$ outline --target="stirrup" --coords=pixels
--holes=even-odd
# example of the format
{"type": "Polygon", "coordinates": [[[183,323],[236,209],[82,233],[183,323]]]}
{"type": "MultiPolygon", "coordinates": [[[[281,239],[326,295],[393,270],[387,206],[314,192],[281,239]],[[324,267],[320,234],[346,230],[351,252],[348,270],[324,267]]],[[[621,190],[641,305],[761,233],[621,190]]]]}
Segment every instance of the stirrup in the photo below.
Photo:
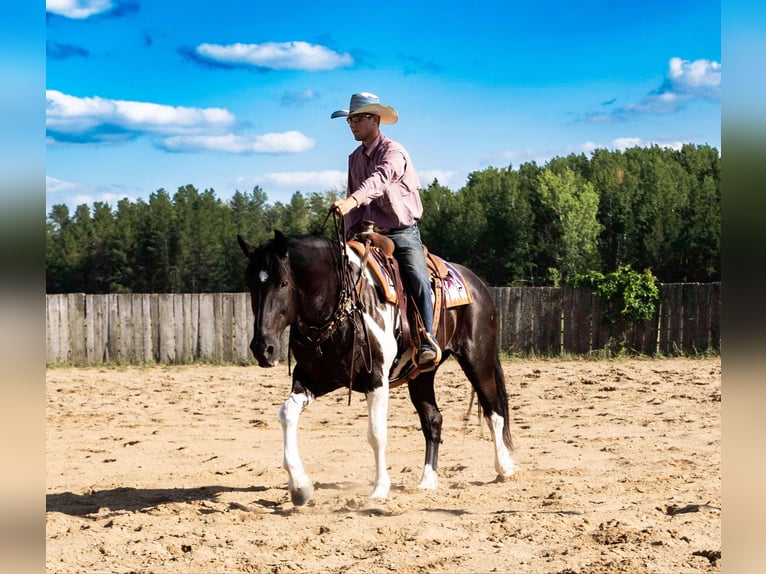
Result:
{"type": "Polygon", "coordinates": [[[424,340],[422,341],[416,357],[418,366],[422,371],[427,371],[432,369],[441,362],[442,352],[437,341],[429,333],[424,333],[424,340]],[[423,356],[426,352],[428,355],[423,356]]]}

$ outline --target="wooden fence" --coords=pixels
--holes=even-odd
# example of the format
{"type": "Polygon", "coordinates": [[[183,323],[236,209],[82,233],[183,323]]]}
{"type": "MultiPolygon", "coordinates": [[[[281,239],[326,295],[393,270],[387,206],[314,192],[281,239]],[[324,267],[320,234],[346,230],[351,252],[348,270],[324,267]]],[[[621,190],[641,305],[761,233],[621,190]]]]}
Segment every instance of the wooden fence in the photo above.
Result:
{"type": "MultiPolygon", "coordinates": [[[[172,294],[112,294],[90,295],[78,293],[46,295],[47,362],[79,365],[111,362],[137,364],[152,363],[228,362],[244,364],[252,362],[249,343],[254,328],[248,293],[172,294]]],[[[498,331],[501,351],[554,357],[563,353],[583,355],[604,349],[621,348],[634,353],[675,355],[720,350],[720,283],[660,284],[661,301],[653,320],[635,324],[618,323],[609,325],[602,320],[606,309],[600,300],[585,288],[509,287],[492,288],[499,317],[498,331]]],[[[283,359],[286,352],[287,336],[283,335],[283,359]]]]}

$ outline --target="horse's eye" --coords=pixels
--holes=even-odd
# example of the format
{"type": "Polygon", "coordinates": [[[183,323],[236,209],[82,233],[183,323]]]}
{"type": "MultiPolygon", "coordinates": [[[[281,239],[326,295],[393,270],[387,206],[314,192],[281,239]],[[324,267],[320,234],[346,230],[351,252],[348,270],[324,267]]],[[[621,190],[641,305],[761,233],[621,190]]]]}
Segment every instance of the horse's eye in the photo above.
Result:
{"type": "Polygon", "coordinates": [[[280,288],[284,288],[287,287],[288,283],[284,280],[280,282],[280,288]]]}

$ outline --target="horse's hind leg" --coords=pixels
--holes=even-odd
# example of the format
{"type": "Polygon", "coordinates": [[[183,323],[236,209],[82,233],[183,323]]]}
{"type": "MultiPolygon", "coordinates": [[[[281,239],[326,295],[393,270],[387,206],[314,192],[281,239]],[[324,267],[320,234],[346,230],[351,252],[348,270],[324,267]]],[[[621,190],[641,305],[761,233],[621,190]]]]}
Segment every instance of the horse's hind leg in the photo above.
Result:
{"type": "Polygon", "coordinates": [[[437,474],[438,466],[438,455],[441,438],[442,422],[443,418],[436,403],[434,391],[434,382],[435,370],[421,375],[408,383],[410,398],[418,413],[426,445],[425,458],[421,479],[418,488],[425,489],[436,489],[438,482],[437,474]]]}
{"type": "Polygon", "coordinates": [[[508,420],[508,406],[504,375],[497,354],[491,361],[469,361],[464,357],[456,355],[458,361],[476,392],[483,414],[492,434],[495,451],[494,468],[502,480],[513,475],[515,471],[515,464],[510,455],[512,445],[508,420]]]}

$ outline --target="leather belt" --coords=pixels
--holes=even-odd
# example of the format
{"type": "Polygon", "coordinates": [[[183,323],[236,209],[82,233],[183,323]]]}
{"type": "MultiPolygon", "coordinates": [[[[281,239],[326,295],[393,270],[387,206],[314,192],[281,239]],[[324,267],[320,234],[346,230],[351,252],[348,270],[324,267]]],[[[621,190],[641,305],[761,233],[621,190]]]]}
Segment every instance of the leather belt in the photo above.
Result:
{"type": "Polygon", "coordinates": [[[373,231],[377,232],[375,233],[385,234],[396,231],[400,231],[408,228],[413,226],[406,226],[398,228],[382,227],[377,226],[373,226],[373,231]]]}

